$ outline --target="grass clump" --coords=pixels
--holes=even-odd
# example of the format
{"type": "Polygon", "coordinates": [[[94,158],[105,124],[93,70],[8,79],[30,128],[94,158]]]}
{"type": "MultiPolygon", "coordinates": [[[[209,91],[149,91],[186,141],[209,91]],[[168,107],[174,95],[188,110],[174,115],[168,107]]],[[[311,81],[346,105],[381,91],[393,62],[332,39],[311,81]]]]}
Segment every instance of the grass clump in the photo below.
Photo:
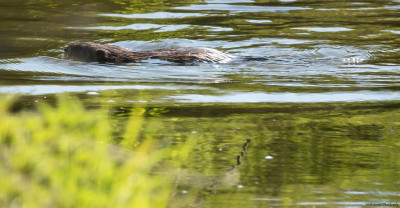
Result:
{"type": "Polygon", "coordinates": [[[60,98],[57,107],[51,107],[47,105],[41,105],[37,112],[22,112],[15,114],[11,114],[6,111],[13,99],[3,97],[0,102],[0,199],[0,207],[24,207],[28,208],[63,207],[122,207],[153,207],[166,207],[171,194],[172,182],[150,173],[153,167],[164,157],[167,150],[155,150],[152,141],[137,141],[137,130],[141,128],[140,116],[131,115],[125,139],[129,139],[129,144],[138,144],[131,149],[127,149],[113,145],[111,136],[112,132],[106,110],[85,110],[79,102],[72,99],[60,98]]]}

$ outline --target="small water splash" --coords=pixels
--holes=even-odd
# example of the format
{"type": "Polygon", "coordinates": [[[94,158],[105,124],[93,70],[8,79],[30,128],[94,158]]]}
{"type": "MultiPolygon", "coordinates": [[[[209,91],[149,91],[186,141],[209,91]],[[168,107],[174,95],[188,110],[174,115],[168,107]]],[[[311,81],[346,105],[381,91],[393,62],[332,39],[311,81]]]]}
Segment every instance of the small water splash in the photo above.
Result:
{"type": "Polygon", "coordinates": [[[351,65],[352,64],[361,64],[365,62],[366,60],[365,58],[359,57],[352,57],[350,58],[345,58],[343,59],[343,63],[351,65]]]}

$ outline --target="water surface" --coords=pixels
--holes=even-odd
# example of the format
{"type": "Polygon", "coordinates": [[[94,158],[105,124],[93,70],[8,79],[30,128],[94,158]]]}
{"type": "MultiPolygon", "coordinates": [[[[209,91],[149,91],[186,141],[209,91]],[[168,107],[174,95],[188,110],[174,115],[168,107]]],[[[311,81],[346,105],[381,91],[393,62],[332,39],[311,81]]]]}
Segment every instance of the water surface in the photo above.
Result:
{"type": "Polygon", "coordinates": [[[112,103],[121,119],[126,118],[122,112],[139,103],[147,103],[147,129],[154,129],[146,134],[176,143],[193,137],[197,139],[197,148],[188,160],[186,177],[194,176],[208,186],[198,186],[192,178],[192,183],[179,182],[176,196],[171,203],[172,207],[195,205],[202,207],[281,207],[364,207],[368,202],[381,203],[400,203],[399,154],[400,79],[399,43],[400,1],[390,0],[350,1],[285,0],[275,1],[241,0],[171,1],[121,1],[103,0],[94,2],[86,0],[73,3],[69,1],[20,1],[2,0],[0,7],[0,93],[18,93],[24,96],[22,107],[38,102],[51,102],[53,95],[66,92],[76,95],[89,107],[112,103]],[[90,41],[115,44],[134,50],[150,50],[169,47],[186,46],[215,48],[236,57],[232,62],[224,64],[208,64],[186,65],[150,60],[122,65],[82,62],[64,59],[62,55],[64,45],[78,41],[90,41]],[[252,140],[241,163],[237,164],[236,158],[247,139],[252,140]],[[234,173],[228,176],[226,171],[235,165],[234,173]],[[214,184],[210,181],[226,181],[214,184]]]}

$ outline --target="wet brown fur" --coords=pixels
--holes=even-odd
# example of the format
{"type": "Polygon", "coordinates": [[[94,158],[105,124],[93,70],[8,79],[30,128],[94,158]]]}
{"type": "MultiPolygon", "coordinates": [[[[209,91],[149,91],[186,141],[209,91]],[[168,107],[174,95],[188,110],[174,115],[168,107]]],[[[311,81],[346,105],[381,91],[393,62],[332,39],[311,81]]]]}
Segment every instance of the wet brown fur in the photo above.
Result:
{"type": "Polygon", "coordinates": [[[77,42],[69,45],[64,48],[64,53],[67,58],[75,58],[86,61],[95,61],[103,63],[111,62],[112,63],[123,63],[136,62],[148,59],[157,59],[180,63],[196,62],[207,63],[225,63],[231,60],[232,56],[223,53],[214,49],[206,48],[199,48],[183,47],[162,49],[146,51],[135,51],[122,47],[109,44],[101,44],[90,42],[77,42]]]}

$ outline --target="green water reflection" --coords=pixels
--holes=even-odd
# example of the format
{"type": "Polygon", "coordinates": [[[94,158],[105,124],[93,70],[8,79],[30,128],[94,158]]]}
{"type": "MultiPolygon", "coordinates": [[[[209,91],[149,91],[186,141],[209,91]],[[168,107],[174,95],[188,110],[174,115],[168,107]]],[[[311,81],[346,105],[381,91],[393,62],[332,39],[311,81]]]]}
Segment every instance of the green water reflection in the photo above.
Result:
{"type": "MultiPolygon", "coordinates": [[[[386,103],[368,105],[360,103],[347,105],[339,104],[321,105],[317,104],[305,105],[289,105],[285,106],[269,105],[264,106],[256,105],[252,107],[239,105],[235,106],[190,106],[148,107],[144,135],[157,135],[162,140],[179,143],[190,137],[196,139],[196,145],[185,164],[181,164],[184,179],[178,180],[176,194],[172,204],[178,207],[186,207],[197,204],[202,207],[241,207],[253,206],[258,207],[281,206],[309,206],[314,205],[329,206],[362,207],[368,202],[398,202],[400,198],[399,187],[399,165],[398,154],[400,146],[400,119],[399,103],[386,103]],[[241,164],[237,165],[236,157],[241,155],[242,148],[247,139],[252,140],[241,160],[241,164]],[[230,172],[232,165],[236,165],[234,173],[230,172]]],[[[129,108],[118,109],[129,113],[129,108]]]]}

